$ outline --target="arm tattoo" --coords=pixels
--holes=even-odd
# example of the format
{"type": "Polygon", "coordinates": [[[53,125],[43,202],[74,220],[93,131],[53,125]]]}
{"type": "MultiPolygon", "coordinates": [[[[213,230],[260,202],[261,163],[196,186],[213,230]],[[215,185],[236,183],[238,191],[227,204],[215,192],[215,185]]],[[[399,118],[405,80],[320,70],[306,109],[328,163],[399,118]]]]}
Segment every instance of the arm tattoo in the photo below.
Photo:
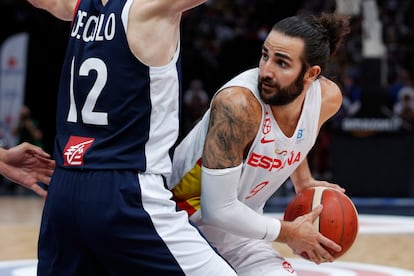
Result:
{"type": "Polygon", "coordinates": [[[203,156],[203,163],[205,167],[219,169],[233,167],[238,165],[243,161],[243,157],[246,146],[250,144],[256,135],[261,118],[261,112],[257,112],[251,102],[247,101],[246,97],[239,97],[233,94],[232,99],[228,96],[221,97],[213,103],[210,116],[209,129],[207,133],[206,141],[203,156]]]}

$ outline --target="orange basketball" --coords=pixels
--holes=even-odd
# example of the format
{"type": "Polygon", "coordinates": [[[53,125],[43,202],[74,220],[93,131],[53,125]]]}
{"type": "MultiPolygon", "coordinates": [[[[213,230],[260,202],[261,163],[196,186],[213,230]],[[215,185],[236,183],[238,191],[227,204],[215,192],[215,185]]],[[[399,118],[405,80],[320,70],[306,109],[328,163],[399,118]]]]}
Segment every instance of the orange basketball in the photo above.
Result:
{"type": "MultiPolygon", "coordinates": [[[[323,204],[323,209],[319,217],[313,223],[315,228],[326,237],[339,244],[342,248],[341,252],[336,252],[330,249],[327,249],[330,254],[335,258],[342,256],[345,252],[347,252],[354,242],[357,236],[358,230],[358,213],[353,203],[349,197],[343,193],[337,190],[324,187],[313,187],[305,190],[299,193],[291,200],[286,209],[284,215],[284,220],[288,221],[292,221],[297,217],[311,212],[313,208],[320,204],[323,204]]],[[[307,258],[306,254],[301,254],[303,258],[307,258]]]]}

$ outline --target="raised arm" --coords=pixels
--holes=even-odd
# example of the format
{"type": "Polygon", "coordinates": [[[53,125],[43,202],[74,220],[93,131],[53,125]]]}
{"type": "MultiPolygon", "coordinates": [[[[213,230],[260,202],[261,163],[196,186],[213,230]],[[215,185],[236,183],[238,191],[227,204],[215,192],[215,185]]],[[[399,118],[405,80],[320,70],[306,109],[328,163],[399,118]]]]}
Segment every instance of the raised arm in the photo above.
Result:
{"type": "Polygon", "coordinates": [[[77,1],[78,0],[28,0],[29,4],[30,3],[37,8],[39,8],[47,11],[56,17],[62,20],[68,21],[72,21],[73,14],[77,1]]]}
{"type": "Polygon", "coordinates": [[[207,2],[207,0],[177,0],[173,1],[169,0],[164,0],[154,1],[156,2],[152,1],[144,0],[151,3],[151,5],[155,5],[159,9],[158,12],[162,13],[164,10],[164,13],[181,13],[185,11],[193,8],[200,5],[201,4],[207,2]]]}
{"type": "Polygon", "coordinates": [[[131,50],[140,61],[150,66],[163,66],[170,62],[176,52],[179,45],[180,27],[181,17],[183,12],[206,2],[206,0],[177,0],[173,1],[169,0],[133,0],[129,14],[127,33],[128,41],[131,50]]]}

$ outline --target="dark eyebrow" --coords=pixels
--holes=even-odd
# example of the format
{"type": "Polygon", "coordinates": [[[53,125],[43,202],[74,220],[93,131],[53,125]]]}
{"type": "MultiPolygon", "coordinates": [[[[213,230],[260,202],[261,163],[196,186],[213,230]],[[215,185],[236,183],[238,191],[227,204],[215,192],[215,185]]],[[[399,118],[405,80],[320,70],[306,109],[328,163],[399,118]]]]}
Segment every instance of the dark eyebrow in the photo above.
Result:
{"type": "MultiPolygon", "coordinates": [[[[273,55],[276,57],[287,60],[291,62],[293,62],[292,58],[289,55],[282,53],[277,52],[273,55]]],[[[268,49],[264,44],[262,47],[262,50],[266,52],[267,54],[269,50],[268,49]]]]}
{"type": "Polygon", "coordinates": [[[285,54],[276,52],[274,55],[276,56],[274,57],[277,57],[288,60],[291,62],[293,61],[290,56],[289,56],[285,54]]]}

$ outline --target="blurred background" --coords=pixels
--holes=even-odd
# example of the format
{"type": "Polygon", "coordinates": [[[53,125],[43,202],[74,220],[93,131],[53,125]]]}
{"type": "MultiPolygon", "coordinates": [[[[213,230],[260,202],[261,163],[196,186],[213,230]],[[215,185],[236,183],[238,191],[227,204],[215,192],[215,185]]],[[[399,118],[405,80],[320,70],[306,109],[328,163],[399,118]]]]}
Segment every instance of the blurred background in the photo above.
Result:
{"type": "MultiPolygon", "coordinates": [[[[343,107],[322,129],[317,142],[308,159],[315,178],[323,179],[340,184],[355,201],[360,210],[376,212],[382,207],[382,213],[414,214],[414,0],[293,0],[289,1],[261,0],[210,0],[204,5],[185,13],[182,22],[183,115],[181,134],[185,135],[208,107],[211,97],[219,87],[232,77],[244,70],[257,66],[263,40],[275,22],[285,17],[301,13],[335,12],[351,16],[352,31],[347,40],[330,64],[328,76],[339,84],[343,93],[343,107]]],[[[47,152],[52,153],[55,128],[56,96],[61,66],[63,61],[70,24],[56,19],[47,13],[34,8],[23,0],[0,0],[0,143],[6,147],[25,141],[41,145],[47,152]]],[[[265,208],[273,211],[284,206],[293,193],[290,183],[286,183],[265,208]]],[[[32,194],[3,179],[0,183],[0,194],[32,194]]]]}

